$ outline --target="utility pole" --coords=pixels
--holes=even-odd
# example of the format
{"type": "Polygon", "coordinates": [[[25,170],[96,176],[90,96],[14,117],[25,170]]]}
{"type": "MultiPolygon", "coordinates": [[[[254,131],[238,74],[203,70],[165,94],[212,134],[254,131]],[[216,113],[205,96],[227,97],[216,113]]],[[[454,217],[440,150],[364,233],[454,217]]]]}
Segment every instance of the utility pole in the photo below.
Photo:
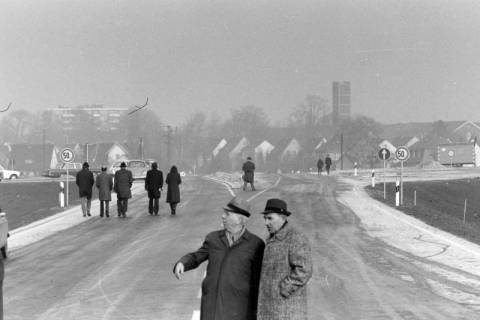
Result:
{"type": "Polygon", "coordinates": [[[171,147],[172,133],[172,129],[170,125],[168,125],[167,128],[167,159],[168,165],[171,165],[171,147]]]}
{"type": "Polygon", "coordinates": [[[42,131],[42,168],[45,169],[46,169],[46,132],[45,127],[42,131]]]}
{"type": "Polygon", "coordinates": [[[343,170],[343,133],[341,133],[340,140],[340,154],[341,166],[341,170],[343,170]]]}

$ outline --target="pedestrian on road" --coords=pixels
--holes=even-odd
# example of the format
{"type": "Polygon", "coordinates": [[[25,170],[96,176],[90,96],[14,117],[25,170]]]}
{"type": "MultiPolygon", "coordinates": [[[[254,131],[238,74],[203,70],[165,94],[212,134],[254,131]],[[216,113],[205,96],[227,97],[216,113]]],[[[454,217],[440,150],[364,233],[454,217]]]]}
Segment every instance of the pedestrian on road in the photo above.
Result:
{"type": "Polygon", "coordinates": [[[114,190],[117,194],[117,209],[119,217],[126,217],[126,213],[128,209],[128,201],[132,196],[131,192],[131,188],[133,183],[133,179],[132,172],[126,169],[126,165],[123,161],[120,166],[120,170],[116,171],[114,177],[114,190]]]}
{"type": "Polygon", "coordinates": [[[263,213],[266,227],[270,235],[266,242],[262,265],[258,305],[258,320],[276,320],[280,319],[297,320],[307,320],[307,283],[312,275],[312,266],[311,249],[307,237],[291,226],[287,219],[291,214],[287,209],[287,204],[281,199],[268,199],[263,213]]]}
{"type": "Polygon", "coordinates": [[[183,256],[174,266],[174,273],[177,278],[185,271],[197,268],[203,261],[208,260],[207,273],[202,283],[201,314],[201,320],[256,320],[259,278],[264,247],[264,242],[258,237],[247,230],[245,224],[250,215],[249,206],[246,201],[234,198],[227,204],[222,215],[223,230],[213,231],[207,235],[201,247],[196,251],[183,256]]]}
{"type": "Polygon", "coordinates": [[[242,177],[244,182],[243,190],[245,191],[248,183],[250,183],[251,187],[252,190],[255,191],[254,184],[254,177],[255,165],[253,162],[251,157],[247,157],[247,161],[242,165],[242,169],[244,173],[242,177]]]}
{"type": "Polygon", "coordinates": [[[147,191],[149,200],[148,207],[148,211],[150,215],[158,215],[159,209],[159,200],[161,196],[161,192],[163,189],[163,172],[160,170],[158,170],[158,165],[155,161],[151,165],[151,169],[147,172],[145,182],[145,190],[147,191]]]}
{"type": "Polygon", "coordinates": [[[327,174],[328,175],[329,175],[331,166],[332,164],[332,159],[331,159],[329,154],[327,154],[325,160],[325,166],[327,174]]]}
{"type": "Polygon", "coordinates": [[[91,209],[92,189],[95,182],[93,174],[89,169],[89,165],[88,162],[84,162],[82,166],[82,170],[79,171],[76,175],[76,184],[79,189],[79,195],[81,202],[81,206],[84,217],[91,216],[90,209],[91,209]]]}
{"type": "Polygon", "coordinates": [[[179,185],[182,183],[180,175],[176,166],[172,166],[169,173],[168,172],[165,183],[168,185],[166,202],[170,204],[171,214],[173,217],[176,213],[176,209],[177,205],[180,201],[180,192],[179,185]]]}
{"type": "Polygon", "coordinates": [[[317,172],[318,176],[320,176],[324,165],[324,163],[320,157],[317,162],[317,172]]]}
{"type": "Polygon", "coordinates": [[[113,187],[113,183],[112,176],[106,173],[107,169],[106,165],[101,167],[101,172],[96,178],[96,186],[98,190],[98,195],[100,202],[100,217],[106,216],[108,219],[109,215],[109,204],[111,200],[111,194],[113,187]]]}

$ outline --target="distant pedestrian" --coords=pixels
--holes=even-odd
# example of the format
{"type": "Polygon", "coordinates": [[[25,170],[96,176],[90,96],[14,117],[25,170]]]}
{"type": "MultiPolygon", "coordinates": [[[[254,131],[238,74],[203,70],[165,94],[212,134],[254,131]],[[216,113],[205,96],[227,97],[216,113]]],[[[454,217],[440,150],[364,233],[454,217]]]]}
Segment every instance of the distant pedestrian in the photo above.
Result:
{"type": "Polygon", "coordinates": [[[160,170],[158,170],[158,165],[155,161],[151,165],[151,169],[147,172],[145,182],[145,190],[147,191],[149,200],[148,207],[148,211],[150,215],[158,215],[159,209],[159,200],[161,196],[161,192],[163,189],[163,172],[160,170]]]}
{"type": "Polygon", "coordinates": [[[332,164],[332,159],[331,159],[329,154],[328,153],[325,159],[325,170],[326,168],[327,175],[329,175],[331,166],[332,164]]]}
{"type": "Polygon", "coordinates": [[[169,173],[168,172],[165,183],[168,185],[166,203],[167,201],[170,205],[171,210],[171,214],[173,217],[176,213],[176,209],[177,205],[180,201],[180,192],[179,185],[182,183],[180,175],[176,166],[172,166],[169,173]]]}
{"type": "Polygon", "coordinates": [[[208,260],[206,276],[202,284],[202,291],[200,320],[256,320],[258,288],[262,257],[265,243],[258,237],[247,230],[245,225],[250,215],[248,202],[234,198],[227,205],[223,210],[222,219],[224,229],[212,232],[207,235],[201,247],[196,251],[183,256],[174,266],[174,274],[179,280],[182,272],[197,268],[203,262],[208,260]]]}
{"type": "Polygon", "coordinates": [[[91,209],[92,189],[95,182],[94,179],[93,173],[89,170],[89,166],[88,162],[84,162],[82,166],[82,170],[79,171],[76,175],[76,184],[79,189],[79,195],[81,203],[82,212],[84,217],[91,216],[90,209],[91,209]]]}
{"type": "Polygon", "coordinates": [[[101,167],[101,172],[96,178],[96,186],[98,190],[100,205],[100,217],[103,217],[105,213],[105,217],[109,217],[109,204],[111,200],[111,194],[113,187],[113,180],[111,175],[106,173],[107,169],[106,165],[101,167]]]}
{"type": "Polygon", "coordinates": [[[311,250],[308,238],[289,224],[287,217],[291,214],[287,209],[287,204],[281,199],[268,199],[263,213],[266,227],[270,235],[266,242],[262,265],[258,305],[258,320],[276,320],[280,319],[297,320],[307,320],[307,283],[312,275],[312,265],[311,250]]]}
{"type": "Polygon", "coordinates": [[[252,190],[255,191],[254,182],[254,177],[255,165],[253,162],[251,157],[247,157],[247,161],[242,165],[242,169],[244,173],[242,177],[244,182],[243,190],[245,191],[248,183],[250,183],[251,187],[252,190]]]}
{"type": "Polygon", "coordinates": [[[126,213],[128,209],[128,201],[132,196],[131,192],[131,188],[133,183],[133,179],[132,172],[126,169],[126,165],[123,161],[120,166],[120,170],[116,171],[114,177],[114,190],[117,194],[117,209],[119,217],[126,217],[126,213]]]}
{"type": "Polygon", "coordinates": [[[320,176],[321,175],[324,164],[324,163],[320,157],[317,162],[317,174],[320,176]]]}

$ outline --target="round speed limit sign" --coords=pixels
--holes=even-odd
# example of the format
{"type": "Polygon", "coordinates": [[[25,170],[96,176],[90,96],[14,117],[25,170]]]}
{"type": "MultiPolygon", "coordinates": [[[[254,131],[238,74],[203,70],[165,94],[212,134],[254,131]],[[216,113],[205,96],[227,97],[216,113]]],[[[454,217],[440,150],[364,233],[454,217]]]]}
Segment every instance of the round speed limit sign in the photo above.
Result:
{"type": "Polygon", "coordinates": [[[398,147],[395,152],[395,156],[397,160],[404,161],[408,160],[410,156],[410,153],[407,147],[401,146],[402,147],[398,147]]]}
{"type": "Polygon", "coordinates": [[[64,148],[66,149],[61,150],[60,156],[62,161],[68,163],[73,162],[74,158],[74,154],[73,150],[69,148],[64,148]]]}

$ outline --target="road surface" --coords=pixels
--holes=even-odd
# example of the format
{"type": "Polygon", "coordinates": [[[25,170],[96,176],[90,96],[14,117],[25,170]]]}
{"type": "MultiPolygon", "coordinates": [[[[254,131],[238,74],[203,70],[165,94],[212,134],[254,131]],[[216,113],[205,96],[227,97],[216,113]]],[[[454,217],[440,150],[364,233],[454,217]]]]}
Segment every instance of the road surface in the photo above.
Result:
{"type": "MultiPolygon", "coordinates": [[[[200,284],[204,275],[204,267],[185,273],[181,281],[172,275],[172,267],[179,257],[198,248],[207,233],[220,227],[222,207],[231,198],[231,193],[224,185],[198,177],[187,177],[182,185],[182,201],[175,217],[170,217],[167,205],[163,201],[160,217],[147,215],[147,195],[138,196],[130,201],[127,219],[93,217],[78,225],[15,251],[7,263],[4,287],[5,319],[79,320],[84,319],[141,319],[190,320],[198,317],[200,284]]],[[[275,176],[266,176],[256,192],[244,192],[236,188],[234,192],[250,201],[255,212],[260,212],[268,198],[279,197],[286,200],[292,213],[291,222],[308,235],[312,246],[314,273],[309,285],[309,318],[313,320],[330,319],[479,319],[480,315],[476,303],[462,303],[439,294],[431,285],[432,281],[472,295],[473,302],[480,294],[464,283],[454,283],[432,273],[432,268],[438,267],[438,263],[425,258],[419,258],[370,236],[363,228],[354,212],[338,201],[337,196],[352,189],[350,184],[338,182],[335,177],[298,175],[275,176]]],[[[253,214],[247,227],[262,238],[266,236],[261,214],[253,214]]],[[[464,278],[476,281],[480,279],[463,271],[464,278]]]]}

